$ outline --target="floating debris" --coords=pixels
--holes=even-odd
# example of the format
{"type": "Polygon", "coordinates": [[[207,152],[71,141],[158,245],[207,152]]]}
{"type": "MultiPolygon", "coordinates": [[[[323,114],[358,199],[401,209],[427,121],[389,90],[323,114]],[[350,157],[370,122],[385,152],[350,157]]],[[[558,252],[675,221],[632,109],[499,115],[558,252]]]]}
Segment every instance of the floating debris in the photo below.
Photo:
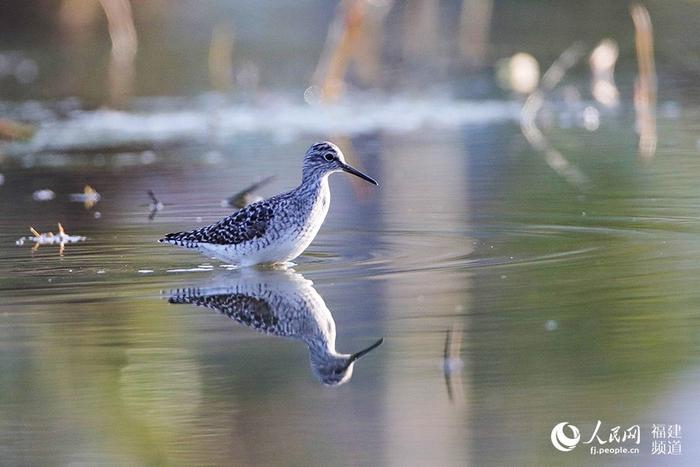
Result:
{"type": "Polygon", "coordinates": [[[70,200],[73,202],[80,202],[84,203],[85,208],[88,209],[92,208],[101,198],[101,195],[93,188],[89,185],[86,185],[83,193],[76,193],[70,194],[70,200]]]}
{"type": "Polygon", "coordinates": [[[32,195],[33,200],[38,201],[49,201],[54,199],[56,195],[55,192],[49,189],[42,189],[34,192],[32,195]]]}
{"type": "Polygon", "coordinates": [[[149,213],[148,219],[152,221],[155,217],[157,213],[163,209],[165,205],[161,201],[157,199],[153,191],[148,189],[147,193],[151,200],[151,202],[148,206],[150,210],[150,215],[149,213]]]}
{"type": "Polygon", "coordinates": [[[461,357],[462,329],[452,327],[446,333],[443,356],[443,369],[448,396],[449,399],[452,403],[459,404],[463,403],[463,392],[460,375],[464,367],[464,362],[461,357]]]}
{"type": "Polygon", "coordinates": [[[221,201],[222,207],[233,207],[241,209],[253,203],[264,199],[260,196],[253,193],[274,179],[274,176],[270,176],[256,183],[237,193],[226,199],[221,201]]]}
{"type": "Polygon", "coordinates": [[[76,243],[84,241],[88,238],[87,237],[67,234],[64,229],[61,223],[58,223],[58,233],[54,234],[53,232],[41,233],[32,227],[30,227],[31,236],[22,237],[16,241],[16,245],[22,246],[27,242],[34,242],[33,251],[36,251],[40,245],[59,245],[60,249],[59,252],[62,257],[66,243],[76,243]]]}

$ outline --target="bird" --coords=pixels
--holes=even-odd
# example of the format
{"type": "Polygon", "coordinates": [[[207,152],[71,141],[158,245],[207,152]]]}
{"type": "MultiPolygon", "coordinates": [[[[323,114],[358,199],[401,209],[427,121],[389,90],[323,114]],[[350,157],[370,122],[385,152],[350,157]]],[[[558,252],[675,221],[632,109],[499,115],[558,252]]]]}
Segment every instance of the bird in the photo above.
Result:
{"type": "Polygon", "coordinates": [[[290,191],[254,203],[213,224],[193,230],[167,234],[159,242],[197,250],[214,258],[242,267],[260,264],[286,264],[300,255],[312,242],[324,221],[329,208],[330,201],[329,174],[342,171],[354,175],[374,185],[379,185],[377,181],[349,165],[339,147],[327,140],[312,145],[304,155],[301,184],[290,191]]]}
{"type": "Polygon", "coordinates": [[[336,328],[333,316],[311,282],[298,273],[289,270],[273,269],[243,269],[226,272],[239,274],[232,279],[227,275],[222,285],[176,289],[169,294],[168,302],[172,304],[190,304],[216,310],[239,323],[266,334],[300,340],[307,344],[312,372],[324,386],[338,386],[351,379],[355,362],[383,343],[383,337],[362,350],[351,354],[340,353],[335,350],[336,328]]]}

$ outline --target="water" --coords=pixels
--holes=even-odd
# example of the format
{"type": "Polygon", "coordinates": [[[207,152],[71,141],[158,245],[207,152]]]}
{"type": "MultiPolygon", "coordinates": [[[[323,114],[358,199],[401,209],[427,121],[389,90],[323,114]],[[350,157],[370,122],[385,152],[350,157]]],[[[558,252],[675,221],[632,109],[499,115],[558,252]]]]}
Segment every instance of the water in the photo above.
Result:
{"type": "MultiPolygon", "coordinates": [[[[4,94],[3,114],[36,122],[41,129],[33,141],[2,145],[0,223],[0,454],[3,465],[588,465],[696,465],[700,424],[699,288],[700,256],[698,126],[697,92],[686,84],[685,64],[667,58],[681,40],[667,30],[679,14],[652,12],[659,28],[660,74],[668,85],[660,88],[659,147],[651,161],[638,157],[631,94],[634,70],[632,45],[621,35],[620,109],[600,114],[600,128],[589,132],[580,124],[589,80],[583,68],[564,84],[584,95],[573,102],[557,91],[543,113],[544,134],[590,183],[579,187],[557,174],[523,137],[517,120],[522,102],[496,90],[490,75],[474,82],[457,73],[430,89],[352,91],[337,104],[321,107],[304,103],[301,70],[313,65],[318,50],[302,51],[298,43],[272,38],[265,57],[301,52],[300,60],[262,96],[246,101],[209,94],[195,66],[163,83],[163,93],[186,96],[136,98],[124,112],[106,111],[87,104],[99,94],[95,78],[77,77],[91,85],[84,90],[61,74],[52,86],[85,93],[74,100],[40,82],[4,94]],[[299,182],[302,155],[310,144],[325,138],[339,143],[350,163],[381,182],[379,189],[343,173],[331,176],[332,204],[325,225],[291,271],[233,270],[196,253],[156,243],[163,234],[210,223],[231,212],[219,202],[265,176],[276,177],[259,191],[265,197],[290,188],[299,182]],[[260,332],[209,307],[169,303],[182,289],[248,303],[263,323],[280,323],[280,314],[241,289],[292,296],[301,288],[323,301],[303,314],[309,323],[336,327],[336,351],[350,355],[384,337],[384,343],[355,363],[352,375],[343,385],[325,386],[305,342],[260,332]],[[641,425],[640,455],[591,455],[583,443],[570,453],[556,452],[549,439],[552,428],[563,420],[578,426],[585,442],[600,419],[603,438],[615,426],[641,425]],[[654,423],[680,424],[683,431],[683,456],[651,456],[651,430],[654,423]],[[57,223],[88,240],[66,245],[62,256],[57,245],[14,244],[33,227],[40,232],[57,231],[57,223]],[[88,184],[102,195],[92,208],[70,199],[88,184]],[[149,189],[165,204],[150,220],[149,189]],[[54,200],[35,201],[32,192],[53,189],[54,200]],[[48,91],[50,99],[26,101],[48,91]]],[[[520,6],[511,1],[495,19],[493,39],[495,50],[519,50],[520,6]]],[[[583,17],[586,38],[598,38],[606,29],[602,16],[626,19],[626,7],[581,12],[570,5],[555,13],[583,17]]],[[[529,29],[525,45],[552,59],[576,36],[562,29],[547,41],[529,29]]],[[[325,17],[332,13],[306,3],[291,29],[302,44],[321,40],[325,27],[302,28],[311,10],[325,17]]],[[[242,31],[242,53],[258,52],[260,38],[246,25],[242,31]]],[[[143,54],[153,59],[172,31],[150,41],[147,32],[143,54]]],[[[138,83],[137,95],[157,94],[153,75],[138,83]]],[[[42,69],[42,41],[27,47],[42,69]]],[[[176,55],[167,53],[154,69],[167,68],[176,55]]],[[[207,43],[208,37],[193,37],[192,49],[207,43]]],[[[268,63],[270,76],[284,66],[268,63]]]]}
{"type": "Polygon", "coordinates": [[[210,222],[226,214],[219,201],[256,179],[275,173],[278,177],[262,191],[266,196],[294,185],[306,140],[271,147],[259,139],[218,150],[220,157],[210,156],[211,147],[156,151],[155,161],[141,153],[77,156],[82,168],[44,166],[40,154],[32,167],[7,167],[3,192],[10,201],[2,204],[2,407],[3,459],[37,462],[136,463],[274,462],[281,450],[289,463],[326,463],[342,457],[359,463],[423,461],[447,464],[549,461],[549,430],[558,421],[619,424],[681,423],[689,437],[697,425],[697,287],[699,245],[693,189],[700,165],[681,151],[661,149],[652,163],[639,163],[633,146],[587,135],[585,154],[594,154],[597,161],[585,161],[596,189],[582,194],[554,174],[525,144],[516,125],[507,122],[421,136],[409,134],[354,138],[353,162],[383,183],[379,190],[342,175],[332,176],[333,203],[326,225],[293,270],[312,283],[336,320],[338,351],[351,353],[384,336],[386,343],[357,363],[352,380],[337,388],[325,388],[313,375],[303,343],[262,335],[207,309],[167,303],[173,289],[237,284],[241,277],[202,256],[155,243],[161,234],[210,222]],[[70,234],[87,235],[87,242],[67,245],[62,258],[56,246],[42,246],[35,252],[12,244],[31,225],[44,232],[60,220],[70,234]],[[448,392],[443,371],[444,339],[449,328],[462,340],[448,392]],[[89,182],[103,197],[91,210],[67,198],[89,182]],[[147,189],[152,189],[166,205],[150,222],[147,189]],[[31,191],[47,186],[58,193],[54,201],[34,202],[31,191]]]}

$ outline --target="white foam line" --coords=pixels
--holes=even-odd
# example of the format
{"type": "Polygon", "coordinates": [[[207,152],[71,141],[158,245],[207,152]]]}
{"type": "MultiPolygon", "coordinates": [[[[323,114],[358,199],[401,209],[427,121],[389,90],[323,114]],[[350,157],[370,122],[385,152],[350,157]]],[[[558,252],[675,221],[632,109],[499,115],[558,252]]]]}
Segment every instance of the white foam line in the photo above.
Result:
{"type": "Polygon", "coordinates": [[[220,107],[203,106],[199,109],[183,111],[129,112],[102,110],[77,113],[72,119],[43,123],[29,142],[8,144],[4,147],[5,153],[18,153],[106,148],[129,145],[187,141],[205,141],[214,136],[223,137],[252,132],[265,132],[285,139],[300,133],[341,133],[349,135],[373,131],[408,132],[424,128],[451,128],[472,124],[479,124],[518,118],[520,107],[516,101],[469,101],[444,98],[418,99],[403,97],[355,99],[331,105],[311,105],[278,100],[272,105],[243,105],[220,107]]]}

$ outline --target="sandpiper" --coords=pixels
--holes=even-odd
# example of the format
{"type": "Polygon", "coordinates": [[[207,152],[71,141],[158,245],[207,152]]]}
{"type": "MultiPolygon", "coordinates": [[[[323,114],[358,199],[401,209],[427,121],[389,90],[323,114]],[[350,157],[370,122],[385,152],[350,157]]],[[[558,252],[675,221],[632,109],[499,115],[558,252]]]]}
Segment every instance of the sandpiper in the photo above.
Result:
{"type": "Polygon", "coordinates": [[[196,287],[176,290],[170,294],[169,302],[175,304],[187,303],[216,310],[236,321],[266,334],[302,340],[308,346],[310,363],[313,373],[324,385],[335,386],[345,383],[352,377],[355,362],[382,344],[383,338],[376,341],[367,348],[351,354],[340,353],[335,350],[336,328],[334,318],[322,298],[314,288],[312,283],[301,275],[290,271],[244,269],[231,285],[229,278],[223,286],[196,287]]]}
{"type": "Polygon", "coordinates": [[[194,230],[168,234],[158,241],[198,250],[212,257],[241,266],[269,263],[286,263],[299,256],[309,245],[315,237],[327,214],[330,200],[328,177],[331,173],[345,171],[378,186],[375,180],[347,164],[341,151],[335,144],[326,141],[315,144],[308,149],[304,158],[301,184],[292,190],[252,204],[213,224],[194,230]]]}

